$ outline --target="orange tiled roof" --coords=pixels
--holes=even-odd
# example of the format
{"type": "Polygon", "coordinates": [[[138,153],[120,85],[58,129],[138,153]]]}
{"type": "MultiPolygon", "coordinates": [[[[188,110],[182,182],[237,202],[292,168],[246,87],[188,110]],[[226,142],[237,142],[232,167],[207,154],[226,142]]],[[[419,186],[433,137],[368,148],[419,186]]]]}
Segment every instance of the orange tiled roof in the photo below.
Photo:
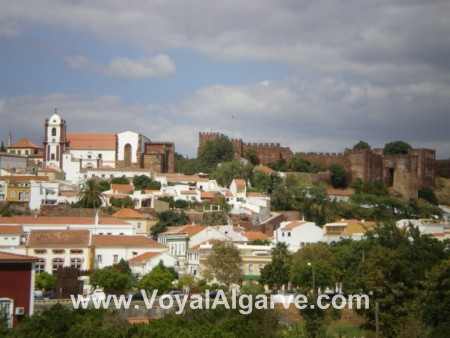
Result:
{"type": "Polygon", "coordinates": [[[31,230],[28,238],[27,245],[34,247],[50,246],[63,247],[74,247],[89,246],[90,242],[90,230],[31,230]]]}
{"type": "Polygon", "coordinates": [[[343,196],[350,196],[355,194],[355,190],[353,189],[327,189],[327,193],[328,195],[343,196]]]}
{"type": "Polygon", "coordinates": [[[126,246],[127,247],[141,247],[148,246],[161,247],[165,247],[165,245],[161,244],[150,238],[143,235],[92,235],[92,243],[94,246],[113,247],[119,246],[122,247],[126,246]]]}
{"type": "Polygon", "coordinates": [[[143,262],[147,260],[151,259],[158,256],[162,254],[162,252],[146,252],[142,254],[134,257],[133,258],[128,260],[130,262],[135,263],[139,262],[143,262]]]}
{"type": "MultiPolygon", "coordinates": [[[[63,226],[72,225],[94,225],[95,221],[95,217],[48,217],[42,216],[38,217],[26,216],[15,216],[11,217],[0,217],[0,224],[23,225],[31,224],[36,225],[65,225],[63,226]]],[[[116,225],[130,225],[130,224],[118,218],[114,217],[99,217],[99,224],[116,225]]]]}
{"type": "Polygon", "coordinates": [[[0,234],[6,235],[21,234],[22,232],[22,226],[18,225],[2,226],[0,224],[0,234]]]}
{"type": "Polygon", "coordinates": [[[134,190],[133,186],[130,184],[111,184],[111,190],[116,191],[123,193],[128,193],[134,190]]]}
{"type": "Polygon", "coordinates": [[[68,149],[93,149],[116,150],[116,134],[83,134],[73,133],[71,134],[66,134],[66,138],[68,142],[68,149]]]}
{"type": "Polygon", "coordinates": [[[26,255],[16,254],[5,252],[0,251],[0,261],[13,261],[24,262],[37,261],[40,259],[39,258],[31,256],[26,255]]]}
{"type": "Polygon", "coordinates": [[[247,197],[268,197],[268,196],[262,193],[254,192],[247,192],[247,197]]]}
{"type": "Polygon", "coordinates": [[[197,195],[197,191],[193,190],[184,190],[180,192],[182,193],[180,194],[185,195],[197,195]]]}
{"type": "Polygon", "coordinates": [[[174,228],[163,233],[161,233],[166,235],[168,234],[172,234],[185,233],[190,237],[207,228],[209,226],[204,225],[200,225],[188,224],[189,225],[185,225],[174,228]]]}
{"type": "Polygon", "coordinates": [[[259,231],[247,231],[245,234],[248,240],[268,240],[268,236],[265,234],[259,231]]]}
{"type": "Polygon", "coordinates": [[[43,148],[38,146],[38,145],[27,139],[23,139],[15,143],[8,147],[9,148],[33,148],[38,149],[43,148]]]}
{"type": "Polygon", "coordinates": [[[235,182],[236,186],[246,186],[246,183],[244,179],[234,179],[233,181],[235,182]]]}
{"type": "Polygon", "coordinates": [[[201,191],[201,193],[200,194],[202,199],[211,199],[215,197],[215,194],[211,192],[207,192],[201,191]]]}
{"type": "Polygon", "coordinates": [[[291,230],[302,225],[306,224],[308,222],[304,221],[292,221],[294,222],[290,222],[288,225],[281,229],[282,230],[291,230]]]}
{"type": "Polygon", "coordinates": [[[113,217],[122,218],[137,218],[144,219],[147,217],[142,214],[132,209],[128,208],[123,208],[121,209],[112,215],[113,217]]]}
{"type": "Polygon", "coordinates": [[[255,166],[254,171],[260,171],[270,174],[275,172],[275,171],[267,166],[255,166]]]}

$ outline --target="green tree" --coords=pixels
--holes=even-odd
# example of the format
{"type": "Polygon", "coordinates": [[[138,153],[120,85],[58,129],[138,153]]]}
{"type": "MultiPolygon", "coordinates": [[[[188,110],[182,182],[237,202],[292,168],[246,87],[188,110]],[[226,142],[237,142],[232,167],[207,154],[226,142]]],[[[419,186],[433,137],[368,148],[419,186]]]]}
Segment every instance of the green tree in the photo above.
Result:
{"type": "Polygon", "coordinates": [[[218,164],[226,162],[232,161],[234,157],[234,147],[232,143],[228,137],[221,135],[218,139],[209,141],[201,148],[198,157],[199,165],[200,169],[204,172],[209,173],[213,172],[216,168],[218,164]]]}
{"type": "Polygon", "coordinates": [[[331,182],[333,187],[336,188],[346,188],[347,186],[347,173],[344,167],[340,164],[334,163],[336,164],[332,164],[329,166],[329,170],[331,175],[331,182]]]}
{"type": "Polygon", "coordinates": [[[253,166],[255,166],[260,164],[260,160],[259,160],[257,152],[253,149],[249,149],[245,151],[244,158],[248,160],[253,166]]]}
{"type": "Polygon", "coordinates": [[[56,276],[52,274],[50,274],[46,272],[42,272],[38,274],[36,274],[35,281],[35,288],[40,289],[47,291],[56,289],[56,276]]]}
{"type": "Polygon", "coordinates": [[[216,180],[218,184],[224,187],[229,187],[233,179],[240,178],[244,179],[246,181],[251,177],[253,168],[251,164],[242,164],[236,160],[231,161],[222,163],[213,170],[210,176],[211,178],[216,180]]]}
{"type": "Polygon", "coordinates": [[[96,286],[103,288],[106,292],[110,292],[114,293],[119,292],[124,292],[130,288],[131,284],[131,277],[129,274],[122,272],[118,269],[111,267],[104,267],[106,268],[94,270],[90,276],[90,283],[96,286]]]}
{"type": "Polygon", "coordinates": [[[433,190],[434,189],[432,189],[428,187],[420,187],[418,191],[418,197],[423,199],[430,203],[430,204],[437,205],[439,204],[438,200],[433,190]]]}
{"type": "Polygon", "coordinates": [[[384,146],[383,151],[383,155],[403,154],[407,154],[408,152],[412,147],[407,143],[403,141],[394,141],[389,143],[388,143],[384,146]]]}
{"type": "Polygon", "coordinates": [[[155,181],[149,177],[145,175],[135,175],[133,179],[133,185],[135,190],[146,190],[148,189],[153,190],[158,190],[162,187],[161,186],[160,182],[155,181]]]}
{"type": "Polygon", "coordinates": [[[170,210],[166,211],[159,213],[157,213],[158,221],[157,223],[153,225],[150,231],[152,238],[156,240],[159,234],[167,230],[167,226],[180,226],[186,224],[188,219],[184,213],[180,213],[170,210]]]}
{"type": "Polygon", "coordinates": [[[111,189],[111,183],[105,180],[103,180],[97,183],[100,191],[103,192],[111,189]]]}
{"type": "Polygon", "coordinates": [[[266,284],[271,288],[275,287],[280,290],[282,286],[287,284],[290,278],[289,274],[290,266],[292,255],[288,248],[287,244],[283,242],[278,242],[275,247],[272,248],[271,252],[272,262],[264,266],[261,272],[261,283],[266,284]]]}
{"type": "Polygon", "coordinates": [[[167,291],[172,290],[173,286],[172,282],[179,276],[174,272],[174,270],[167,267],[163,264],[162,259],[148,274],[144,275],[140,282],[138,283],[138,287],[145,290],[150,292],[154,290],[158,290],[158,294],[162,294],[167,291]]]}
{"type": "Polygon", "coordinates": [[[285,159],[281,159],[276,162],[270,163],[267,164],[268,167],[278,172],[286,172],[288,167],[285,159]]]}
{"type": "Polygon", "coordinates": [[[228,288],[231,283],[238,283],[242,278],[241,266],[242,260],[239,251],[233,243],[229,241],[216,241],[213,245],[210,253],[207,257],[205,263],[205,275],[209,275],[215,277],[219,282],[223,282],[228,288]]]}
{"type": "Polygon", "coordinates": [[[353,146],[353,150],[371,150],[371,146],[366,142],[361,140],[353,146]]]}
{"type": "Polygon", "coordinates": [[[104,199],[101,189],[98,185],[95,180],[89,178],[84,184],[78,193],[78,201],[82,207],[87,208],[97,208],[101,206],[104,199]]]}
{"type": "Polygon", "coordinates": [[[271,194],[275,186],[281,182],[282,182],[282,178],[276,173],[271,173],[269,174],[262,171],[256,171],[252,175],[250,180],[252,188],[257,190],[258,191],[266,192],[270,194],[271,194]]]}
{"type": "Polygon", "coordinates": [[[3,140],[2,141],[0,147],[0,152],[6,152],[6,149],[4,145],[3,140]]]}
{"type": "Polygon", "coordinates": [[[175,172],[180,173],[182,173],[186,175],[192,175],[200,172],[200,165],[199,161],[195,158],[190,159],[180,154],[176,153],[175,154],[175,161],[174,159],[175,172]]]}
{"type": "Polygon", "coordinates": [[[122,198],[111,197],[110,200],[110,204],[113,206],[120,208],[134,208],[134,203],[131,197],[129,196],[122,198]]]}
{"type": "Polygon", "coordinates": [[[129,184],[129,180],[124,176],[126,175],[124,175],[120,177],[116,177],[111,180],[111,184],[129,184]]]}
{"type": "Polygon", "coordinates": [[[294,157],[293,157],[289,159],[287,163],[287,168],[289,171],[298,172],[308,172],[309,169],[311,164],[309,161],[302,159],[294,157]]]}

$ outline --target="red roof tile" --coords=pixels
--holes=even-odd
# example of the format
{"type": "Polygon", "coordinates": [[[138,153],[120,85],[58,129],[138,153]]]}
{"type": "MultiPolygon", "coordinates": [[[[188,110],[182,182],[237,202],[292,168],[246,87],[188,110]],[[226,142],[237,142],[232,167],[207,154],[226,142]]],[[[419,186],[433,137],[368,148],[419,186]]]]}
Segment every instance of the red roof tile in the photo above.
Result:
{"type": "Polygon", "coordinates": [[[8,147],[9,148],[34,148],[39,149],[44,147],[41,147],[31,141],[27,139],[23,139],[15,143],[8,147]]]}
{"type": "Polygon", "coordinates": [[[268,236],[265,234],[259,231],[247,231],[246,233],[245,231],[245,236],[246,236],[248,240],[268,240],[268,236]]]}
{"type": "Polygon", "coordinates": [[[132,209],[128,208],[123,208],[121,209],[112,215],[113,217],[122,218],[136,218],[143,219],[147,218],[146,216],[132,209]]]}
{"type": "Polygon", "coordinates": [[[209,226],[205,225],[200,225],[188,224],[171,229],[161,234],[167,235],[168,234],[174,234],[185,233],[190,237],[207,228],[209,226]]]}
{"type": "Polygon", "coordinates": [[[302,225],[306,224],[308,222],[304,221],[292,221],[294,222],[290,222],[288,225],[281,229],[282,230],[291,230],[302,225]]]}
{"type": "Polygon", "coordinates": [[[5,235],[12,235],[16,234],[18,235],[22,233],[22,226],[11,225],[7,226],[1,226],[0,224],[0,234],[5,235]]]}
{"type": "Polygon", "coordinates": [[[162,254],[162,252],[146,252],[142,254],[134,257],[133,258],[128,260],[130,262],[135,263],[139,262],[143,262],[147,260],[151,259],[158,256],[162,254]]]}
{"type": "Polygon", "coordinates": [[[68,149],[93,149],[116,150],[116,134],[66,134],[66,138],[68,142],[68,149]]]}
{"type": "Polygon", "coordinates": [[[233,181],[235,182],[236,186],[246,186],[246,183],[244,179],[234,179],[233,181]]]}
{"type": "Polygon", "coordinates": [[[142,247],[147,246],[162,247],[166,247],[165,245],[161,244],[150,238],[146,236],[142,235],[92,235],[92,244],[97,247],[101,246],[106,247],[142,247]]]}
{"type": "MultiPolygon", "coordinates": [[[[29,224],[36,225],[65,225],[63,226],[72,225],[94,225],[95,221],[95,217],[49,217],[41,216],[37,217],[27,216],[13,216],[11,217],[0,217],[0,224],[9,225],[7,224],[16,225],[25,225],[29,224]]],[[[130,225],[130,224],[118,218],[114,217],[99,217],[99,224],[114,225],[130,225]]]]}
{"type": "Polygon", "coordinates": [[[50,246],[55,247],[74,247],[89,246],[90,242],[90,230],[31,230],[28,238],[27,245],[34,247],[50,246]]]}
{"type": "Polygon", "coordinates": [[[21,262],[27,262],[38,261],[39,259],[40,258],[26,255],[16,254],[5,252],[0,251],[0,261],[5,261],[10,262],[14,261],[21,262]]]}
{"type": "Polygon", "coordinates": [[[132,185],[130,184],[111,184],[111,190],[120,192],[121,193],[128,193],[133,191],[134,189],[132,185]]]}

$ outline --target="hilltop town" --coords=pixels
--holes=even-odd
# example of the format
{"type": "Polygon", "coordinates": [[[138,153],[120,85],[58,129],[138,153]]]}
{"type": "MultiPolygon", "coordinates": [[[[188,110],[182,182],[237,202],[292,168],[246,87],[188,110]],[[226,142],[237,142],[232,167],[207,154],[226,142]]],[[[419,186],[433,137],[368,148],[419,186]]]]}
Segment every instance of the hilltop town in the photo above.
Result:
{"type": "MultiPolygon", "coordinates": [[[[450,238],[450,201],[449,195],[450,160],[436,160],[434,150],[408,148],[388,153],[385,149],[373,149],[364,142],[341,153],[309,153],[295,152],[277,143],[249,143],[217,133],[199,133],[198,159],[187,160],[176,153],[175,144],[169,141],[153,141],[143,135],[130,131],[106,134],[86,134],[70,130],[70,122],[56,111],[43,122],[44,132],[42,145],[26,139],[13,143],[11,134],[0,157],[0,265],[30,263],[31,284],[12,271],[1,278],[0,286],[10,293],[8,297],[17,301],[14,306],[24,309],[11,315],[10,326],[16,325],[23,315],[32,315],[34,306],[33,291],[42,288],[56,299],[68,299],[70,295],[89,294],[96,286],[114,293],[129,292],[144,284],[154,269],[168,269],[174,273],[174,280],[185,283],[166,285],[167,290],[177,288],[184,292],[200,290],[202,285],[240,289],[259,281],[266,293],[274,288],[280,291],[305,281],[292,279],[271,280],[269,270],[274,267],[273,252],[281,249],[292,258],[317,245],[332,246],[347,239],[356,242],[370,238],[385,222],[406,234],[410,226],[421,234],[442,244],[450,238]],[[237,279],[223,280],[213,268],[209,259],[219,242],[230,242],[240,257],[237,279]],[[112,286],[95,278],[97,272],[111,269],[130,277],[123,284],[112,286]],[[34,280],[41,281],[39,275],[53,276],[55,282],[50,286],[34,286],[34,280]],[[27,297],[4,283],[22,284],[28,293],[27,297]],[[214,151],[225,145],[218,156],[214,151]]],[[[346,288],[342,278],[321,285],[320,292],[341,293],[346,288]]]]}

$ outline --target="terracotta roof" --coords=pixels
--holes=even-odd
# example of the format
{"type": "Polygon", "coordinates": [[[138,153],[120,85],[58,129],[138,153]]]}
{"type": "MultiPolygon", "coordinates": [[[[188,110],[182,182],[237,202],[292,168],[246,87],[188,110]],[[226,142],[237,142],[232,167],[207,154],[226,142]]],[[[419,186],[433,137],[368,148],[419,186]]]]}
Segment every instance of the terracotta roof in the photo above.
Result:
{"type": "Polygon", "coordinates": [[[18,225],[2,226],[0,224],[0,234],[5,235],[11,235],[16,234],[18,235],[22,233],[22,226],[18,225]]]}
{"type": "MultiPolygon", "coordinates": [[[[73,217],[75,216],[67,217],[48,217],[42,216],[38,217],[26,216],[13,216],[11,217],[0,217],[0,224],[25,225],[31,224],[40,225],[62,225],[66,226],[69,225],[94,225],[95,221],[95,217],[73,217]]],[[[114,217],[99,217],[99,224],[101,225],[105,224],[110,225],[130,225],[130,224],[118,218],[114,217]]]]}
{"type": "Polygon", "coordinates": [[[274,173],[275,171],[267,166],[255,166],[254,171],[260,171],[270,174],[270,173],[274,173]]]}
{"type": "Polygon", "coordinates": [[[40,259],[37,257],[30,256],[26,255],[16,254],[5,252],[0,251],[0,261],[8,261],[27,262],[37,261],[40,259]]]}
{"type": "Polygon", "coordinates": [[[93,245],[99,247],[99,246],[108,247],[142,247],[147,246],[162,247],[166,247],[165,245],[161,244],[150,238],[146,236],[142,235],[92,235],[92,241],[93,245]]]}
{"type": "Polygon", "coordinates": [[[207,192],[201,191],[200,194],[202,199],[211,199],[215,197],[215,194],[211,192],[207,192]]]}
{"type": "Polygon", "coordinates": [[[23,176],[15,175],[11,175],[9,176],[0,176],[0,180],[19,181],[26,181],[28,182],[32,180],[37,181],[48,181],[50,177],[46,176],[39,176],[29,175],[23,176]]]}
{"type": "Polygon", "coordinates": [[[73,149],[81,149],[85,150],[90,149],[95,149],[116,150],[116,134],[66,134],[66,138],[68,142],[68,148],[73,149]]]}
{"type": "Polygon", "coordinates": [[[248,240],[268,240],[268,236],[265,234],[259,231],[247,231],[245,234],[248,240]]]}
{"type": "Polygon", "coordinates": [[[355,190],[353,189],[327,189],[327,193],[328,195],[343,196],[350,196],[355,194],[355,190]]]}
{"type": "Polygon", "coordinates": [[[306,224],[308,222],[304,221],[292,221],[294,222],[290,222],[288,225],[281,229],[282,230],[291,230],[302,225],[306,224]]]}
{"type": "Polygon", "coordinates": [[[111,190],[116,191],[123,193],[128,193],[133,191],[134,189],[132,185],[130,184],[111,184],[111,190]]]}
{"type": "Polygon", "coordinates": [[[149,260],[162,254],[164,252],[146,252],[142,254],[134,257],[133,258],[128,260],[128,261],[133,263],[139,262],[143,262],[147,260],[149,260]]]}
{"type": "Polygon", "coordinates": [[[128,208],[123,208],[121,209],[112,215],[113,217],[122,218],[138,218],[143,219],[147,218],[147,217],[140,213],[132,209],[128,208]]]}
{"type": "Polygon", "coordinates": [[[168,182],[207,182],[210,180],[207,178],[205,178],[194,175],[187,175],[171,174],[168,174],[164,175],[160,175],[164,177],[165,177],[168,182]]]}
{"type": "Polygon", "coordinates": [[[228,191],[226,193],[226,197],[233,197],[234,196],[232,192],[228,191]]]}
{"type": "Polygon", "coordinates": [[[46,246],[65,247],[80,247],[89,246],[90,242],[90,230],[31,230],[27,242],[27,246],[38,247],[46,246]]]}
{"type": "Polygon", "coordinates": [[[246,183],[244,179],[234,179],[233,181],[235,182],[236,186],[246,186],[246,183]]]}
{"type": "Polygon", "coordinates": [[[31,141],[27,139],[23,139],[15,143],[8,147],[9,148],[34,148],[39,149],[44,147],[40,147],[31,141]]]}
{"type": "Polygon", "coordinates": [[[209,226],[205,225],[200,225],[188,224],[171,229],[161,234],[167,235],[168,234],[174,234],[185,233],[190,237],[207,228],[209,226]]]}
{"type": "Polygon", "coordinates": [[[184,195],[197,195],[198,193],[197,191],[193,190],[185,190],[181,191],[181,194],[184,195]]]}

